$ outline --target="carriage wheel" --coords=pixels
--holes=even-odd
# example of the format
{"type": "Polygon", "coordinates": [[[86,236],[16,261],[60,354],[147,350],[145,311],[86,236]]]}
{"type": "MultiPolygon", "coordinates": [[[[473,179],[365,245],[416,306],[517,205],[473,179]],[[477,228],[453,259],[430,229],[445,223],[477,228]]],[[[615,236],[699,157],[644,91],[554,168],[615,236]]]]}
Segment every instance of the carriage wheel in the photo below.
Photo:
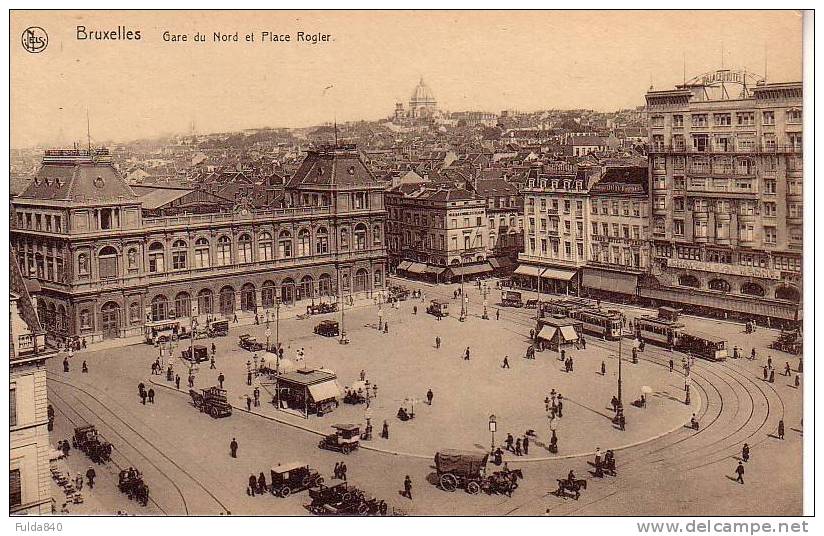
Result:
{"type": "Polygon", "coordinates": [[[314,481],[313,486],[318,486],[322,485],[325,481],[323,477],[318,475],[314,481]]]}
{"type": "Polygon", "coordinates": [[[357,513],[360,515],[364,516],[368,514],[369,512],[369,507],[367,503],[365,502],[360,502],[357,508],[357,513]]]}
{"type": "Polygon", "coordinates": [[[458,482],[456,477],[450,473],[446,473],[441,476],[439,480],[441,488],[449,492],[453,492],[456,490],[458,482]]]}
{"type": "Polygon", "coordinates": [[[284,486],[280,491],[279,495],[281,496],[279,497],[285,498],[289,496],[291,492],[291,490],[288,486],[284,486]]]}
{"type": "Polygon", "coordinates": [[[218,418],[219,416],[219,412],[217,408],[218,407],[214,407],[214,406],[210,408],[209,413],[213,418],[218,418]]]}
{"type": "Polygon", "coordinates": [[[466,488],[467,493],[474,495],[478,494],[481,490],[481,488],[480,484],[476,481],[471,481],[467,483],[466,488]]]}
{"type": "Polygon", "coordinates": [[[352,497],[352,495],[350,492],[346,492],[342,494],[340,500],[342,502],[347,502],[351,501],[352,497]]]}
{"type": "Polygon", "coordinates": [[[517,489],[519,485],[517,482],[512,482],[510,488],[511,491],[513,491],[517,489]]]}
{"type": "Polygon", "coordinates": [[[350,446],[348,444],[344,444],[343,446],[342,444],[341,450],[343,454],[349,454],[351,450],[350,446]]]}
{"type": "Polygon", "coordinates": [[[379,511],[381,515],[385,516],[387,514],[388,510],[388,506],[386,502],[382,500],[381,501],[379,507],[379,511]]]}

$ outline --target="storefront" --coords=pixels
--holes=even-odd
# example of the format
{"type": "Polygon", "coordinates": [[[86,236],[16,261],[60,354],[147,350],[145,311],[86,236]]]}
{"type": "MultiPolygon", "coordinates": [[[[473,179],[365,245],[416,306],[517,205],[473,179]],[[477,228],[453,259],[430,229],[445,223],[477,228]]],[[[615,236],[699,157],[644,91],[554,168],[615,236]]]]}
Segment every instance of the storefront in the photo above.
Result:
{"type": "Polygon", "coordinates": [[[294,371],[281,373],[275,376],[275,400],[273,401],[278,409],[299,414],[307,418],[312,414],[320,416],[331,411],[339,405],[341,390],[337,382],[337,376],[332,371],[309,369],[299,369],[294,371]]]}
{"type": "Polygon", "coordinates": [[[584,296],[613,301],[617,301],[625,303],[635,301],[637,294],[638,276],[633,273],[587,267],[583,269],[582,286],[582,292],[584,296]]]}
{"type": "Polygon", "coordinates": [[[542,293],[563,294],[577,294],[576,277],[578,271],[561,268],[538,266],[526,264],[521,264],[513,273],[513,281],[516,287],[539,291],[542,293]]]}

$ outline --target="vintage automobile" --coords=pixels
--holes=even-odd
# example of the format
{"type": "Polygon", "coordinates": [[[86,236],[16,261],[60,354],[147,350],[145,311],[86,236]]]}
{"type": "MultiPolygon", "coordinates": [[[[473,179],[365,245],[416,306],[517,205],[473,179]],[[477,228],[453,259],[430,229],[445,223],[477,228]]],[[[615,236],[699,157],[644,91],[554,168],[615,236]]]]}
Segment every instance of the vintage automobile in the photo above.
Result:
{"type": "Polygon", "coordinates": [[[307,305],[307,314],[310,315],[324,314],[334,312],[336,312],[338,309],[337,303],[328,303],[323,302],[315,304],[307,305]]]}
{"type": "Polygon", "coordinates": [[[323,320],[314,327],[314,333],[320,335],[327,337],[335,337],[340,335],[340,330],[339,323],[334,320],[323,320]]]}
{"type": "Polygon", "coordinates": [[[189,361],[196,363],[204,362],[209,360],[207,347],[200,345],[196,345],[184,349],[181,353],[183,359],[189,361]]]}
{"type": "Polygon", "coordinates": [[[232,407],[228,402],[226,391],[215,386],[207,389],[202,389],[200,393],[192,389],[188,390],[193,404],[201,412],[207,413],[214,418],[226,417],[232,415],[232,407]]]}
{"type": "Polygon", "coordinates": [[[95,463],[100,464],[108,462],[110,460],[112,449],[112,445],[101,438],[93,424],[75,428],[72,443],[73,447],[82,451],[95,463]]]}
{"type": "Polygon", "coordinates": [[[364,492],[344,482],[330,486],[321,485],[308,489],[311,502],[307,507],[314,515],[386,515],[388,511],[388,506],[385,501],[368,496],[364,492]]]}
{"type": "Polygon", "coordinates": [[[404,286],[397,285],[399,286],[391,286],[389,290],[390,299],[391,297],[400,301],[404,301],[408,299],[411,293],[409,289],[404,286]]]}
{"type": "Polygon", "coordinates": [[[797,329],[792,331],[782,331],[773,343],[771,343],[770,348],[780,351],[798,355],[802,354],[803,346],[803,338],[797,329]]]}
{"type": "Polygon", "coordinates": [[[239,338],[239,346],[244,349],[250,351],[262,351],[265,347],[264,343],[259,342],[253,337],[248,334],[242,334],[239,338]]]}
{"type": "Polygon", "coordinates": [[[427,308],[427,313],[428,313],[440,318],[449,315],[448,308],[448,302],[441,300],[432,300],[427,308]]]}
{"type": "Polygon", "coordinates": [[[360,432],[359,426],[354,424],[336,424],[331,427],[335,429],[335,433],[325,436],[319,443],[319,448],[323,449],[339,451],[345,454],[349,454],[350,452],[359,448],[360,432]]]}
{"type": "Polygon", "coordinates": [[[323,477],[316,471],[311,469],[307,464],[301,463],[291,463],[289,464],[279,464],[271,469],[270,473],[271,477],[271,485],[270,490],[272,494],[283,498],[288,497],[291,493],[301,491],[322,485],[324,481],[323,477]]]}
{"type": "Polygon", "coordinates": [[[220,337],[227,336],[229,332],[229,324],[228,320],[213,320],[208,323],[206,330],[208,337],[220,337]]]}
{"type": "Polygon", "coordinates": [[[521,292],[515,291],[506,290],[502,292],[502,296],[501,305],[508,307],[517,307],[519,308],[524,306],[521,292]]]}
{"type": "Polygon", "coordinates": [[[128,470],[124,469],[119,472],[118,485],[118,489],[127,496],[130,500],[135,499],[143,506],[146,507],[149,499],[149,488],[145,483],[140,472],[130,467],[128,470]]]}

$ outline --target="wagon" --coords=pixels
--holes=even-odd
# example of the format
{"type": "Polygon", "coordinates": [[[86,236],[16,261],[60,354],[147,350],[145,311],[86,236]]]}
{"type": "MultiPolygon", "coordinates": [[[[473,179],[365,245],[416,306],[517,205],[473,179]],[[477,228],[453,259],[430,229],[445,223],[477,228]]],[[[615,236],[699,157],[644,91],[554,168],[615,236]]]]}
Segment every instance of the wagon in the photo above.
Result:
{"type": "Polygon", "coordinates": [[[149,489],[139,472],[130,468],[129,470],[122,470],[119,472],[118,485],[118,489],[127,496],[130,500],[135,499],[143,506],[146,507],[149,499],[149,489]]]}
{"type": "Polygon", "coordinates": [[[214,418],[218,418],[232,415],[232,407],[228,402],[225,390],[217,387],[211,387],[200,392],[193,389],[189,390],[193,405],[202,412],[207,413],[214,418]]]}
{"type": "Polygon", "coordinates": [[[448,449],[440,451],[435,455],[435,462],[439,486],[446,491],[453,492],[459,487],[464,488],[467,493],[476,494],[481,491],[488,459],[488,453],[448,449]]]}
{"type": "Polygon", "coordinates": [[[773,349],[797,355],[802,354],[803,344],[803,339],[797,330],[793,331],[782,331],[779,336],[769,347],[773,349]]]}
{"type": "Polygon", "coordinates": [[[289,464],[279,464],[271,469],[270,473],[271,477],[271,485],[270,490],[272,494],[283,498],[288,497],[291,493],[301,491],[322,485],[324,481],[323,477],[316,471],[310,468],[307,464],[301,463],[291,463],[289,464]]]}

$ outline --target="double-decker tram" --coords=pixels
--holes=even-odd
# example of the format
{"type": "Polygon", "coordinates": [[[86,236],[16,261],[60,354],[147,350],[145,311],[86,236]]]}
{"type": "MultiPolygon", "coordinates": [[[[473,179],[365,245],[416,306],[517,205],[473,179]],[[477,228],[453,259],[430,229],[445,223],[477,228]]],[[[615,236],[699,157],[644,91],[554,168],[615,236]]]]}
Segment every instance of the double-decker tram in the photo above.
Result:
{"type": "Polygon", "coordinates": [[[713,361],[723,361],[728,357],[727,341],[718,337],[697,331],[693,330],[685,330],[680,335],[677,341],[676,349],[694,356],[713,361]]]}
{"type": "Polygon", "coordinates": [[[569,317],[581,322],[583,330],[606,338],[610,340],[616,340],[621,337],[623,320],[619,312],[612,310],[605,311],[595,308],[587,308],[575,309],[569,312],[569,317]]]}

